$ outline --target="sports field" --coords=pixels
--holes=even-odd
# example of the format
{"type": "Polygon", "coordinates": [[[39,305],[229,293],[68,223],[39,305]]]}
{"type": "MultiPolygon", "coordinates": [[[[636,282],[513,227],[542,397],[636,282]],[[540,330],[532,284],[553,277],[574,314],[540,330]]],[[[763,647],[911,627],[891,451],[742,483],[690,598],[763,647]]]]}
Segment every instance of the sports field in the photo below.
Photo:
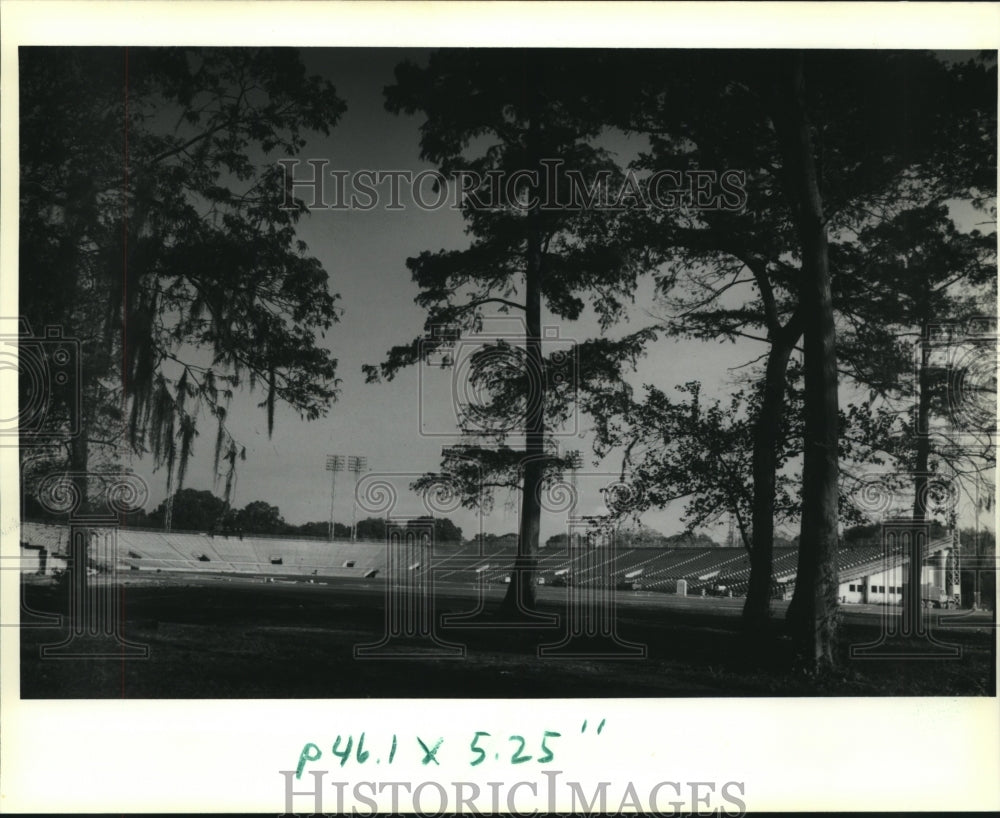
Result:
{"type": "Polygon", "coordinates": [[[356,647],[380,643],[393,626],[388,622],[385,582],[346,579],[263,581],[259,578],[160,574],[125,578],[115,587],[121,615],[118,631],[130,645],[148,646],[148,658],[121,658],[112,639],[80,636],[73,643],[74,653],[112,653],[102,658],[41,658],[42,647],[61,643],[69,633],[67,626],[41,623],[39,614],[66,611],[67,599],[54,584],[37,581],[25,584],[23,623],[39,625],[21,628],[21,698],[98,698],[631,697],[961,695],[994,695],[995,688],[994,615],[928,612],[930,636],[956,649],[957,656],[926,658],[926,643],[891,639],[879,650],[897,655],[887,658],[850,658],[850,646],[878,641],[884,628],[882,610],[875,606],[846,606],[841,623],[842,671],[820,683],[792,667],[790,643],[780,632],[785,603],[774,602],[774,632],[751,639],[740,630],[741,598],[681,597],[642,591],[618,593],[614,610],[603,609],[620,642],[579,638],[571,643],[572,657],[539,655],[543,646],[558,645],[581,622],[567,615],[567,588],[539,588],[538,610],[560,617],[556,627],[505,627],[494,617],[504,586],[439,585],[428,618],[441,648],[428,639],[397,639],[378,657],[355,657],[356,647]],[[441,621],[441,614],[473,614],[481,605],[483,613],[463,628],[441,621]],[[632,652],[628,658],[594,658],[614,651],[632,652]]]}

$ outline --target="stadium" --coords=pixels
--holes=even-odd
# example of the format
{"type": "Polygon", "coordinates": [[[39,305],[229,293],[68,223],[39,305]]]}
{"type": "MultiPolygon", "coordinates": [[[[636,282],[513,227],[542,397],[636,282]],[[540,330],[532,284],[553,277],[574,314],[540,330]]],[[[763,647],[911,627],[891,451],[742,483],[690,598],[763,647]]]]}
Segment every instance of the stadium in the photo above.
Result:
{"type": "MultiPolygon", "coordinates": [[[[178,696],[435,696],[700,695],[816,693],[788,676],[783,642],[765,649],[741,631],[739,618],[750,568],[744,548],[614,548],[612,541],[596,537],[563,549],[542,549],[537,564],[538,622],[503,623],[493,613],[513,572],[515,550],[458,543],[435,544],[411,528],[390,529],[385,543],[69,526],[26,521],[21,526],[22,618],[22,695],[27,697],[178,696]],[[86,561],[88,571],[71,581],[73,557],[86,561]],[[60,654],[95,659],[90,662],[45,662],[60,654]]],[[[900,663],[897,652],[853,657],[846,691],[870,695],[945,691],[980,695],[995,688],[992,618],[990,611],[946,613],[961,602],[962,590],[951,536],[923,542],[923,621],[914,637],[949,663],[900,663]]],[[[878,645],[900,616],[907,554],[887,536],[884,542],[840,551],[841,607],[847,648],[878,645]]],[[[794,587],[797,548],[775,549],[772,608],[776,630],[794,587]]]]}
{"type": "Polygon", "coordinates": [[[983,695],[994,690],[994,615],[975,598],[980,579],[995,576],[994,527],[978,521],[994,509],[996,412],[996,239],[986,231],[995,197],[995,121],[995,59],[985,52],[887,51],[774,55],[751,50],[537,49],[526,67],[496,49],[36,48],[22,51],[17,315],[4,338],[18,353],[18,465],[21,491],[20,572],[22,685],[26,697],[259,696],[983,695]],[[622,524],[707,536],[726,517],[739,519],[741,549],[618,538],[622,524]],[[337,472],[355,506],[388,522],[374,542],[337,539],[337,472]],[[459,208],[430,201],[419,181],[456,176],[459,208]],[[204,493],[215,511],[182,521],[183,492],[204,493]],[[876,524],[872,540],[846,542],[846,526],[876,524]],[[920,95],[900,97],[900,76],[924,77],[920,95]],[[503,201],[493,201],[484,180],[503,181],[503,201]],[[669,180],[669,202],[646,195],[669,180]],[[95,662],[46,662],[61,655],[95,662]]]}
{"type": "MultiPolygon", "coordinates": [[[[91,538],[99,542],[114,536],[115,550],[100,549],[103,556],[90,561],[95,571],[142,572],[254,577],[266,580],[312,581],[337,578],[384,579],[394,548],[406,547],[399,543],[334,541],[143,530],[125,529],[89,529],[91,538]]],[[[642,590],[676,594],[744,596],[751,571],[746,549],[739,547],[693,548],[633,548],[619,553],[600,544],[556,551],[542,550],[537,568],[538,585],[612,585],[621,591],[642,590]]],[[[400,582],[407,573],[434,572],[436,582],[467,584],[509,584],[516,551],[510,547],[487,552],[475,544],[443,543],[434,548],[424,544],[409,545],[415,556],[392,581],[400,582]]],[[[901,547],[876,544],[841,551],[839,599],[845,603],[902,603],[906,555],[901,547]]],[[[960,607],[961,585],[951,536],[924,543],[922,600],[936,607],[960,607]]],[[[70,557],[70,527],[27,522],[22,525],[22,572],[41,574],[65,570],[70,557]]],[[[788,599],[794,587],[797,547],[776,548],[772,589],[774,599],[788,599]]]]}

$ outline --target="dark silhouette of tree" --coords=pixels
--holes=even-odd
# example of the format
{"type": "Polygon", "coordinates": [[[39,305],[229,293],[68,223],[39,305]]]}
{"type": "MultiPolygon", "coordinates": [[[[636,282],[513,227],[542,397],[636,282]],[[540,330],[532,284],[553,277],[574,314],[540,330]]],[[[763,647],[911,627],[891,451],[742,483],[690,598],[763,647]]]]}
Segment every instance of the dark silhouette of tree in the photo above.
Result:
{"type": "MultiPolygon", "coordinates": [[[[860,231],[855,243],[840,249],[839,256],[845,272],[842,288],[858,343],[871,343],[873,334],[891,336],[879,356],[861,353],[858,358],[879,371],[872,380],[899,418],[893,435],[882,444],[900,472],[912,474],[914,522],[926,523],[937,506],[952,506],[958,499],[943,481],[958,481],[957,490],[966,492],[972,500],[991,491],[995,461],[996,344],[995,321],[990,318],[996,301],[996,232],[959,231],[944,202],[921,190],[900,193],[898,200],[886,206],[883,220],[860,231]],[[987,317],[987,336],[976,339],[973,323],[987,317]],[[873,270],[881,287],[872,293],[873,270]]],[[[921,587],[920,561],[908,562],[907,588],[921,587]]],[[[903,611],[906,619],[920,615],[918,600],[909,600],[903,611]]]]}
{"type": "MultiPolygon", "coordinates": [[[[329,537],[329,521],[315,521],[305,523],[296,527],[291,527],[295,533],[303,536],[314,537],[320,537],[326,539],[329,537]]],[[[346,539],[350,537],[351,531],[350,526],[336,522],[334,524],[334,539],[346,539]]]]}
{"type": "Polygon", "coordinates": [[[674,299],[674,319],[666,329],[679,335],[716,339],[751,338],[768,343],[762,401],[753,426],[752,576],[745,611],[752,623],[768,614],[776,471],[789,363],[801,337],[804,351],[804,398],[803,530],[796,597],[788,614],[810,665],[827,665],[832,659],[837,500],[837,359],[828,246],[830,232],[854,229],[868,220],[871,207],[894,193],[903,176],[932,181],[967,199],[972,187],[993,184],[981,167],[996,128],[989,127],[995,95],[995,71],[981,63],[949,67],[926,52],[817,52],[798,54],[782,52],[625,53],[609,56],[609,70],[636,80],[616,83],[621,90],[607,108],[622,126],[650,136],[651,150],[638,163],[648,171],[717,173],[731,167],[745,173],[745,207],[696,210],[697,187],[676,191],[684,207],[635,212],[634,235],[662,265],[657,275],[660,291],[674,299]],[[757,299],[732,304],[747,284],[757,289],[757,299]],[[969,162],[966,148],[979,158],[969,162]]]}
{"type": "MultiPolygon", "coordinates": [[[[961,530],[960,541],[963,555],[976,557],[973,568],[965,567],[961,573],[962,600],[971,600],[976,607],[996,611],[996,585],[997,573],[995,569],[996,564],[996,550],[995,533],[988,530],[978,530],[969,528],[961,530]]],[[[984,504],[986,511],[992,510],[993,496],[988,494],[988,499],[984,504]]]]}
{"type": "Polygon", "coordinates": [[[973,461],[992,466],[995,444],[995,422],[981,407],[994,404],[996,393],[995,372],[968,372],[969,365],[983,362],[984,355],[962,354],[973,321],[987,319],[989,332],[995,328],[989,320],[996,298],[996,231],[960,230],[948,211],[947,203],[922,191],[901,192],[895,202],[886,206],[882,219],[862,229],[853,242],[833,248],[840,269],[837,298],[850,325],[848,339],[860,364],[872,372],[866,379],[898,413],[900,425],[885,447],[902,469],[914,475],[914,518],[923,519],[926,512],[926,481],[929,473],[946,470],[956,474],[978,472],[973,461]],[[959,451],[950,443],[955,436],[981,439],[970,447],[959,451]],[[954,418],[956,412],[979,408],[980,417],[954,418]]]}
{"type": "MultiPolygon", "coordinates": [[[[123,445],[165,467],[169,493],[182,486],[201,416],[215,422],[215,468],[227,463],[226,497],[237,460],[246,453],[226,427],[229,401],[237,388],[261,386],[269,431],[277,401],[284,401],[309,420],[322,415],[336,395],[335,358],[316,341],[337,320],[336,295],[329,291],[326,271],[297,238],[295,225],[306,209],[300,200],[285,209],[284,175],[273,157],[293,155],[305,145],[305,132],[327,133],[345,109],[328,81],[307,76],[297,53],[289,49],[93,48],[20,48],[20,308],[37,332],[52,324],[82,344],[82,433],[66,439],[66,463],[85,474],[97,447],[121,456],[123,445]]],[[[55,405],[50,413],[56,434],[65,429],[66,408],[55,405]]]]}
{"type": "Polygon", "coordinates": [[[835,639],[839,589],[836,568],[839,486],[838,430],[839,405],[835,326],[828,252],[827,217],[816,162],[816,149],[806,98],[804,55],[795,53],[778,75],[775,126],[782,148],[782,158],[789,185],[801,263],[798,303],[806,319],[803,331],[804,401],[802,510],[796,587],[789,613],[789,622],[809,667],[822,670],[835,664],[835,639]]]}
{"type": "Polygon", "coordinates": [[[720,544],[704,533],[693,534],[689,532],[684,532],[664,538],[664,547],[673,548],[712,548],[719,547],[720,544]]]}
{"type": "Polygon", "coordinates": [[[411,527],[419,527],[430,521],[432,525],[433,535],[435,543],[459,543],[463,541],[461,528],[457,527],[449,518],[436,518],[429,516],[421,516],[410,522],[411,527]]]}
{"type": "Polygon", "coordinates": [[[165,500],[149,514],[147,521],[150,526],[164,529],[169,508],[171,509],[170,522],[170,529],[177,531],[213,532],[227,511],[226,502],[209,491],[185,488],[176,492],[172,497],[165,500]]]}
{"type": "MultiPolygon", "coordinates": [[[[574,410],[576,376],[557,377],[565,368],[562,352],[545,353],[542,330],[544,309],[556,319],[578,319],[588,302],[606,327],[615,320],[634,289],[638,258],[615,234],[616,217],[610,210],[569,204],[575,200],[573,173],[598,197],[621,186],[621,173],[607,152],[594,145],[603,123],[593,112],[594,85],[601,82],[587,55],[579,51],[489,50],[438,50],[424,68],[408,63],[398,66],[395,84],[386,90],[388,110],[427,116],[421,128],[421,157],[437,164],[444,174],[463,173],[474,182],[467,186],[462,211],[472,243],[461,250],[422,253],[406,262],[420,291],[415,301],[426,310],[425,337],[392,349],[381,367],[366,367],[370,379],[393,376],[403,367],[439,357],[445,366],[457,340],[481,330],[487,310],[523,318],[520,332],[485,345],[471,357],[471,385],[483,399],[477,406],[459,405],[464,443],[445,454],[442,472],[415,485],[425,491],[433,481],[449,480],[468,505],[484,504],[496,490],[520,491],[520,523],[517,559],[503,607],[506,616],[518,617],[533,609],[543,481],[568,465],[552,436],[574,410]]],[[[589,377],[580,362],[580,378],[589,377]]]]}
{"type": "Polygon", "coordinates": [[[385,519],[370,517],[357,522],[356,529],[356,535],[358,539],[372,540],[384,542],[386,538],[386,524],[385,519]]]}
{"type": "MultiPolygon", "coordinates": [[[[696,529],[716,523],[729,514],[735,520],[741,544],[753,555],[753,451],[748,444],[755,434],[752,418],[760,415],[761,389],[737,390],[725,401],[704,399],[700,382],[692,381],[675,388],[680,397],[673,398],[654,386],[647,385],[640,401],[624,391],[592,396],[590,407],[597,420],[595,426],[598,453],[604,455],[616,449],[623,450],[625,467],[642,489],[640,510],[663,507],[672,502],[685,501],[683,520],[689,535],[696,529]]],[[[776,477],[780,490],[775,490],[772,511],[773,519],[789,520],[797,513],[799,498],[791,475],[784,473],[776,477]]],[[[801,452],[801,430],[784,429],[776,438],[775,462],[778,468],[801,452]]]]}
{"type": "Polygon", "coordinates": [[[264,501],[254,501],[249,503],[235,514],[234,521],[237,529],[246,534],[280,534],[287,533],[288,527],[283,518],[278,507],[271,505],[264,501]]]}

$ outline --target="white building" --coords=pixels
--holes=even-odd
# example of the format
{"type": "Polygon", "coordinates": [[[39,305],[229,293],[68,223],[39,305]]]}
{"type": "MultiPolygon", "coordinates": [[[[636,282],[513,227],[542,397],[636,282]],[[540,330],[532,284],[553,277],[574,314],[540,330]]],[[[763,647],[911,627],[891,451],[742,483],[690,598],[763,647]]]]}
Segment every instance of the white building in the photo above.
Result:
{"type": "Polygon", "coordinates": [[[952,536],[931,540],[927,535],[928,531],[906,521],[895,525],[887,523],[884,527],[881,553],[873,556],[870,549],[860,549],[856,563],[851,548],[840,551],[839,580],[839,596],[843,603],[901,604],[908,583],[907,570],[914,539],[922,546],[921,597],[925,605],[942,606],[958,605],[961,594],[959,574],[952,536]]]}

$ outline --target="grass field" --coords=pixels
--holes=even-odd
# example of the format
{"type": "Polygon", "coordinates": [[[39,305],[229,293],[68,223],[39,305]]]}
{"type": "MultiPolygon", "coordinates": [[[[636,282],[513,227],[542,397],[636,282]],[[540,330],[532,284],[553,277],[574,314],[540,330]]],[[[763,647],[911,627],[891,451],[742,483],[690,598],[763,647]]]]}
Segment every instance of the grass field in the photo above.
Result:
{"type": "MultiPolygon", "coordinates": [[[[784,603],[775,603],[774,632],[750,641],[740,630],[740,599],[686,598],[644,592],[619,594],[616,621],[620,639],[646,646],[646,657],[622,659],[539,657],[538,646],[558,642],[566,630],[497,628],[489,616],[503,594],[503,586],[485,589],[487,616],[473,628],[438,627],[441,641],[465,645],[463,657],[441,658],[426,655],[427,645],[403,641],[399,647],[422,654],[411,658],[354,658],[355,645],[378,642],[386,632],[386,598],[382,582],[332,581],[328,584],[288,583],[158,574],[155,579],[130,579],[118,588],[123,617],[120,631],[127,640],[150,648],[147,659],[94,658],[72,659],[40,658],[40,646],[61,642],[68,630],[60,626],[21,627],[21,698],[121,698],[610,697],[993,695],[995,691],[995,640],[992,614],[975,614],[959,623],[952,619],[931,631],[938,640],[961,647],[959,658],[850,658],[849,646],[878,639],[882,627],[879,609],[847,605],[841,624],[842,664],[836,675],[818,681],[794,669],[789,642],[780,632],[784,603]]],[[[476,609],[478,590],[467,586],[443,586],[436,593],[436,613],[462,613],[476,609]]],[[[24,587],[24,604],[38,613],[65,610],[66,600],[52,584],[32,583],[24,587]]],[[[541,588],[538,610],[566,616],[566,588],[541,588]]],[[[73,643],[85,653],[107,645],[87,636],[73,643]]],[[[884,646],[898,650],[907,646],[897,641],[884,646]]]]}

